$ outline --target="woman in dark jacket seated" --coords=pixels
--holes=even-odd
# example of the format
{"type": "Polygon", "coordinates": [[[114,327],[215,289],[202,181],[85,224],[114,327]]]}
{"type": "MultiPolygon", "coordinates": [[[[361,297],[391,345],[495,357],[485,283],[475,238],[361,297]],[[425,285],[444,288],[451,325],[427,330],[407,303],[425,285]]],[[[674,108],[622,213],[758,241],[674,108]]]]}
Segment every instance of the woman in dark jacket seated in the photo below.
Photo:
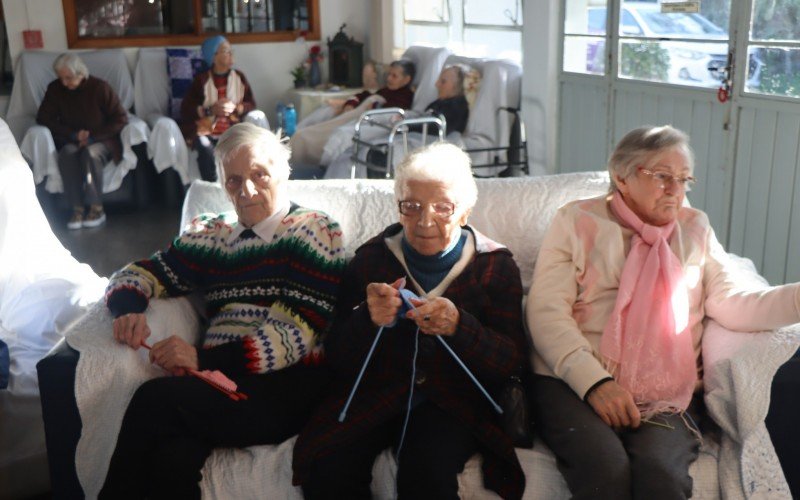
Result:
{"type": "Polygon", "coordinates": [[[63,182],[65,194],[74,212],[66,225],[70,229],[101,226],[107,220],[102,205],[103,172],[105,164],[112,159],[118,163],[122,155],[121,131],[128,122],[128,116],[117,95],[107,82],[89,75],[89,69],[76,53],[63,53],[54,61],[53,68],[58,78],[49,84],[37,114],[37,123],[49,128],[58,151],[58,166],[63,182]],[[89,210],[85,212],[85,205],[89,205],[89,210]]]}
{"type": "MultiPolygon", "coordinates": [[[[465,71],[463,67],[458,65],[452,65],[443,69],[435,85],[438,92],[438,98],[427,106],[426,113],[436,116],[442,115],[446,121],[446,129],[448,134],[455,132],[463,133],[466,127],[469,115],[469,106],[464,94],[464,86],[465,71]]],[[[422,126],[414,126],[410,130],[418,131],[422,126]]]]}
{"type": "Polygon", "coordinates": [[[478,194],[468,156],[453,145],[437,143],[409,155],[399,167],[394,185],[401,220],[360,247],[346,271],[334,325],[326,343],[327,358],[335,373],[332,392],[308,423],[295,444],[293,467],[295,483],[302,485],[305,498],[369,498],[373,461],[382,450],[392,447],[398,459],[397,489],[400,498],[458,498],[457,476],[472,455],[483,453],[484,484],[505,498],[520,498],[526,481],[511,442],[498,425],[498,418],[491,405],[443,344],[449,346],[490,393],[495,395],[524,359],[526,349],[521,316],[522,289],[519,270],[507,248],[482,235],[466,224],[478,194]],[[378,342],[345,416],[343,407],[380,326],[387,328],[378,342]],[[415,310],[404,308],[399,289],[405,284],[421,299],[411,299],[415,310]]]}

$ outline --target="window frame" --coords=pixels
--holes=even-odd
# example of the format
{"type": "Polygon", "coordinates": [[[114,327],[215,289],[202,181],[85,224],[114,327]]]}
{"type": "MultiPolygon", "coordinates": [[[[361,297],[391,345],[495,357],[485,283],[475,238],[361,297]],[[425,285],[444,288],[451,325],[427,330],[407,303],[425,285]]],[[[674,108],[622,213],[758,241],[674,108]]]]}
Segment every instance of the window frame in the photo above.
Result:
{"type": "MultiPolygon", "coordinates": [[[[467,0],[441,0],[447,11],[448,21],[437,22],[431,21],[407,20],[405,16],[405,0],[393,0],[395,16],[394,23],[395,34],[393,42],[395,53],[399,55],[404,50],[413,44],[407,40],[406,31],[408,27],[434,27],[447,29],[448,34],[445,45],[450,46],[451,44],[462,45],[466,42],[466,30],[474,30],[504,32],[518,33],[520,38],[519,52],[520,56],[520,65],[523,49],[523,43],[522,39],[524,24],[524,0],[515,0],[519,8],[518,12],[523,21],[515,25],[505,25],[470,23],[465,22],[466,14],[465,10],[467,0]]],[[[469,55],[460,52],[456,49],[455,52],[464,55],[469,55]]]]}
{"type": "Polygon", "coordinates": [[[194,18],[195,34],[157,35],[139,35],[115,37],[85,37],[79,36],[77,15],[75,8],[76,0],[62,0],[68,48],[72,49],[81,48],[110,48],[185,45],[197,45],[210,36],[220,34],[224,36],[232,43],[252,43],[293,41],[302,36],[308,40],[321,40],[319,0],[307,0],[309,29],[305,30],[276,31],[259,33],[207,33],[201,32],[202,18],[202,0],[193,0],[194,6],[194,18]]]}

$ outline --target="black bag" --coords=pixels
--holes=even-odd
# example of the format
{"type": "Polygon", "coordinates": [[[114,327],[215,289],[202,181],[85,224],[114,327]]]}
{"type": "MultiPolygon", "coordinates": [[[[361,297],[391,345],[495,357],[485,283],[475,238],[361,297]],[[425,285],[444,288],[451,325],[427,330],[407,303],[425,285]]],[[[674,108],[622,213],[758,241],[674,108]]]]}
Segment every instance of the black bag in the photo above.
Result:
{"type": "Polygon", "coordinates": [[[524,448],[533,448],[533,435],[532,424],[526,391],[521,379],[517,376],[512,376],[506,383],[500,396],[499,404],[504,412],[501,416],[502,428],[513,442],[515,447],[524,448]]]}

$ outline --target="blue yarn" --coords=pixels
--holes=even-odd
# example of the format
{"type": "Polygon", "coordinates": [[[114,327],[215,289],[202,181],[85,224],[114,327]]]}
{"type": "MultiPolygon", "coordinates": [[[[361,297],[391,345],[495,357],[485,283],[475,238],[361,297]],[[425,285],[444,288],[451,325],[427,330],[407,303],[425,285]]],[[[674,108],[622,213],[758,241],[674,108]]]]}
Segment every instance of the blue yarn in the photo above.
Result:
{"type": "Polygon", "coordinates": [[[415,332],[414,353],[412,363],[412,368],[410,388],[406,411],[403,425],[399,442],[397,447],[396,456],[397,461],[399,462],[400,454],[403,445],[412,407],[416,375],[416,363],[419,346],[419,335],[420,331],[418,327],[415,332]]]}

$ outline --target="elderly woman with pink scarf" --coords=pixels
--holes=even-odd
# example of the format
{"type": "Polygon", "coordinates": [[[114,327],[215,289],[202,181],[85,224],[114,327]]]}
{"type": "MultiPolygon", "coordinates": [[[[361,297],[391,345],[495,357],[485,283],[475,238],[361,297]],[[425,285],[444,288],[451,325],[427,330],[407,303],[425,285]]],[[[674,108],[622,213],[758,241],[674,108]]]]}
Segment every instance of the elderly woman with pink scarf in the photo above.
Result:
{"type": "Polygon", "coordinates": [[[709,316],[731,330],[758,331],[800,322],[800,283],[753,291],[738,288],[728,258],[703,212],[684,206],[684,196],[693,183],[694,158],[686,134],[669,126],[638,128],[628,133],[616,147],[607,164],[613,184],[609,195],[570,203],[558,210],[540,251],[527,304],[527,320],[534,344],[533,366],[536,373],[534,403],[538,432],[557,456],[559,466],[575,499],[675,499],[692,497],[692,480],[687,470],[697,456],[699,445],[697,423],[702,413],[702,361],[700,349],[704,318],[709,316]]]}

